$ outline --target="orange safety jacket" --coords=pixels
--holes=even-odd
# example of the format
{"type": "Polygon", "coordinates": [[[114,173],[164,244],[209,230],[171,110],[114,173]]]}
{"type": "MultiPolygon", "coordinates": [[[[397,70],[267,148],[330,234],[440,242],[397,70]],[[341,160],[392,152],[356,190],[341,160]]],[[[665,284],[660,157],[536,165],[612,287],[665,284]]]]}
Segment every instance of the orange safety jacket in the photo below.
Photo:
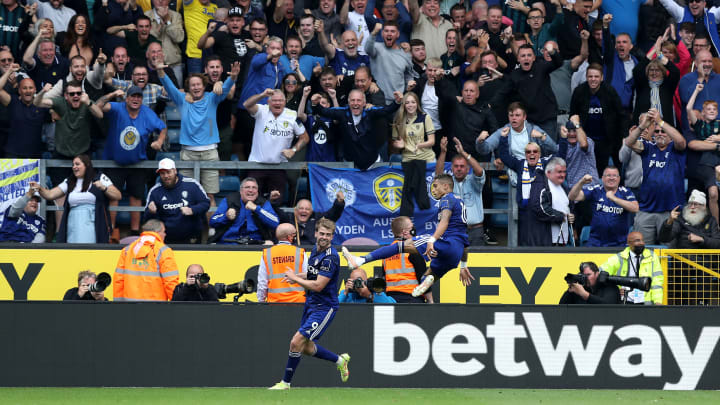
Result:
{"type": "Polygon", "coordinates": [[[178,267],[175,261],[173,251],[165,244],[156,232],[143,232],[139,238],[123,249],[119,258],[113,279],[113,301],[167,301],[171,300],[175,287],[178,283],[178,267]]]}
{"type": "MultiPolygon", "coordinates": [[[[411,294],[418,283],[416,276],[415,270],[412,264],[408,259],[409,253],[403,253],[402,255],[398,254],[383,260],[383,265],[387,287],[386,292],[393,292],[393,291],[411,294]]],[[[398,243],[397,239],[393,244],[398,243]]]]}
{"type": "Polygon", "coordinates": [[[284,273],[289,269],[293,269],[296,274],[300,274],[302,269],[305,258],[305,253],[304,249],[288,244],[279,244],[263,250],[263,259],[267,273],[268,286],[266,302],[305,302],[305,291],[303,287],[296,284],[283,281],[284,273]]]}

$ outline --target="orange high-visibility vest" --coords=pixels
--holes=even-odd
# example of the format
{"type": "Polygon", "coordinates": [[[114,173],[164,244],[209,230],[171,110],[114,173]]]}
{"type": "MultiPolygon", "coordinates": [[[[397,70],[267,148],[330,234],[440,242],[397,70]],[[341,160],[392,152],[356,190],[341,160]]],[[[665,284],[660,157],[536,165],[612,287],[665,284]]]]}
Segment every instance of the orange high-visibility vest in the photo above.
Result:
{"type": "Polygon", "coordinates": [[[175,287],[178,283],[178,269],[172,249],[165,245],[159,235],[154,232],[143,232],[138,239],[123,249],[117,264],[113,280],[113,301],[171,301],[175,287]]]}
{"type": "MultiPolygon", "coordinates": [[[[414,267],[408,259],[409,253],[403,253],[402,256],[398,254],[383,260],[383,266],[385,273],[385,277],[387,286],[386,291],[389,292],[395,291],[410,294],[418,284],[414,267]]],[[[397,240],[392,243],[398,243],[397,240]]]]}
{"type": "Polygon", "coordinates": [[[297,284],[292,284],[287,282],[283,282],[284,274],[288,269],[292,269],[296,274],[300,274],[302,269],[302,265],[305,259],[305,253],[304,249],[288,244],[279,244],[263,250],[263,258],[267,274],[268,285],[266,302],[305,302],[305,291],[303,287],[297,284]]]}

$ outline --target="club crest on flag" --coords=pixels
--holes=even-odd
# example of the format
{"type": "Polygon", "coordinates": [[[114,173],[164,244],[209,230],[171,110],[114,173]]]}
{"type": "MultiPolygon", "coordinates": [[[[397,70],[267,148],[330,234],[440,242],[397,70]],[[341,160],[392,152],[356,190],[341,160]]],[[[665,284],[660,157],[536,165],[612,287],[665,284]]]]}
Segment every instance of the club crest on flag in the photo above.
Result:
{"type": "Polygon", "coordinates": [[[387,173],[375,178],[373,185],[374,194],[378,202],[382,207],[391,212],[398,210],[401,204],[402,192],[404,177],[400,174],[392,173],[387,173]]]}

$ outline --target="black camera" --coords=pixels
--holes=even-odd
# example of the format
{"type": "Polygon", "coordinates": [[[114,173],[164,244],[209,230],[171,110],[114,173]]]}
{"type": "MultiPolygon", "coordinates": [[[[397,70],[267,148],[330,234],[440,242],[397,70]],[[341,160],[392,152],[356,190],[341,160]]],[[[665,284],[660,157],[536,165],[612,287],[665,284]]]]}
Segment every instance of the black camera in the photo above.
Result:
{"type": "Polygon", "coordinates": [[[632,277],[610,276],[606,271],[601,271],[598,276],[598,282],[600,282],[622,286],[631,287],[629,288],[645,291],[649,291],[651,287],[651,277],[632,277]]]}
{"type": "Polygon", "coordinates": [[[586,285],[587,281],[587,276],[584,274],[577,274],[567,273],[567,274],[564,279],[568,284],[575,283],[581,284],[582,286],[586,285]]]}
{"type": "Polygon", "coordinates": [[[206,273],[197,273],[199,274],[195,274],[194,277],[196,281],[197,284],[208,284],[210,280],[210,275],[206,273]]]}
{"type": "Polygon", "coordinates": [[[485,68],[482,68],[479,73],[479,75],[480,77],[485,76],[491,77],[491,73],[490,73],[489,69],[485,68]]]}
{"type": "Polygon", "coordinates": [[[234,301],[238,301],[239,297],[244,294],[248,294],[252,293],[256,291],[256,282],[252,279],[246,279],[246,280],[238,282],[231,284],[217,283],[213,284],[216,291],[219,299],[225,299],[227,296],[227,294],[238,294],[234,297],[234,301]]]}
{"type": "Polygon", "coordinates": [[[384,292],[386,288],[386,282],[384,278],[376,278],[372,277],[365,280],[361,278],[356,278],[353,282],[353,290],[356,291],[359,289],[363,288],[363,286],[367,286],[368,289],[376,293],[384,292]]]}
{"type": "Polygon", "coordinates": [[[89,285],[89,292],[102,292],[110,285],[112,280],[110,274],[103,272],[97,275],[95,283],[89,285]]]}

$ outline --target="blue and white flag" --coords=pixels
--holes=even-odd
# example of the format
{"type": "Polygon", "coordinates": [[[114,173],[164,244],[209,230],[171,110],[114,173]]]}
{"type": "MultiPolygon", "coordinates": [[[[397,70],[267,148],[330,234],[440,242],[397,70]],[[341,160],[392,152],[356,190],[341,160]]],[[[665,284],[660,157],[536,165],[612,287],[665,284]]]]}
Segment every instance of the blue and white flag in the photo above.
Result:
{"type": "Polygon", "coordinates": [[[26,193],[29,188],[29,181],[39,182],[39,164],[37,159],[0,159],[0,227],[3,221],[5,212],[9,206],[26,193]]]}
{"type": "MultiPolygon", "coordinates": [[[[335,236],[333,243],[340,244],[347,240],[360,237],[372,239],[381,245],[391,243],[394,239],[391,229],[391,221],[398,216],[402,200],[403,172],[400,167],[385,167],[362,171],[355,169],[334,169],[312,164],[309,167],[309,182],[314,211],[323,212],[331,208],[339,190],[345,194],[345,206],[343,214],[337,222],[335,236]]],[[[428,163],[426,171],[427,188],[432,208],[425,210],[415,210],[413,220],[418,234],[433,233],[437,223],[437,201],[429,194],[430,184],[434,176],[435,163],[428,163]]],[[[450,163],[445,163],[445,169],[449,172],[450,163]]]]}

